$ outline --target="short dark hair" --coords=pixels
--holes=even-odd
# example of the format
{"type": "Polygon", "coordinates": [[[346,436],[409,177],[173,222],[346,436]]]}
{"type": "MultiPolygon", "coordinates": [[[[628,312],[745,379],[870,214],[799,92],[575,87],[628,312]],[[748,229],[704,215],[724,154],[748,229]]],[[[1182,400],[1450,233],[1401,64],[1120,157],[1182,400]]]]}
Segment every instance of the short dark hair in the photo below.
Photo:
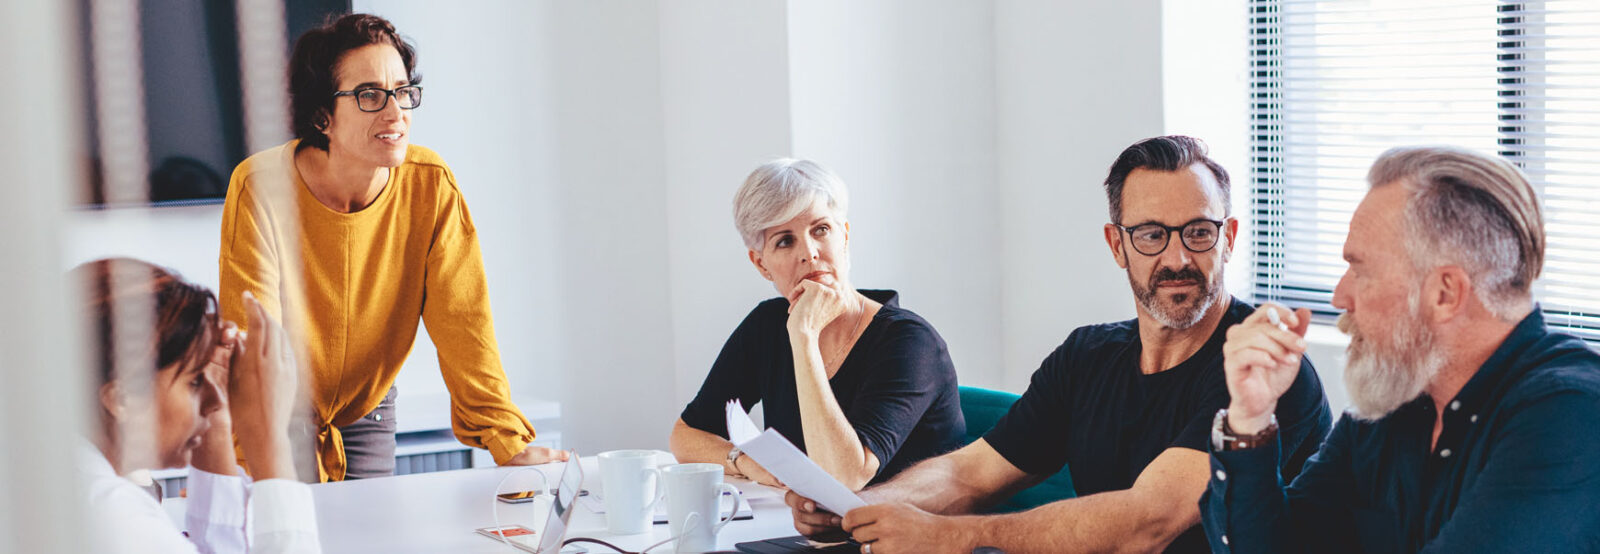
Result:
{"type": "Polygon", "coordinates": [[[1225,213],[1231,212],[1231,196],[1228,172],[1219,164],[1207,156],[1208,150],[1203,141],[1189,136],[1170,135],[1144,139],[1126,148],[1111,166],[1104,184],[1108,199],[1111,221],[1120,225],[1122,216],[1122,194],[1126,178],[1136,169],[1148,169],[1156,171],[1172,172],[1186,168],[1196,163],[1203,163],[1215,177],[1223,198],[1225,213]]]}
{"type": "Polygon", "coordinates": [[[120,302],[150,302],[154,317],[149,344],[131,350],[152,356],[156,364],[152,371],[178,364],[181,369],[205,362],[219,340],[217,300],[212,292],[205,287],[187,281],[173,271],[145,262],[129,258],[108,258],[85,263],[73,269],[67,277],[84,292],[86,324],[90,326],[89,341],[90,358],[96,369],[91,383],[97,388],[117,379],[116,360],[119,352],[128,352],[130,348],[114,344],[115,305],[120,302]]]}
{"type": "Polygon", "coordinates": [[[393,46],[399,53],[409,80],[414,85],[421,81],[415,71],[416,53],[414,47],[399,35],[392,23],[381,17],[369,14],[346,14],[320,27],[309,30],[296,40],[290,60],[289,79],[293,133],[300,141],[298,148],[312,147],[328,150],[328,138],[322,130],[334,108],[337,89],[336,66],[347,52],[369,45],[386,44],[393,46]]]}

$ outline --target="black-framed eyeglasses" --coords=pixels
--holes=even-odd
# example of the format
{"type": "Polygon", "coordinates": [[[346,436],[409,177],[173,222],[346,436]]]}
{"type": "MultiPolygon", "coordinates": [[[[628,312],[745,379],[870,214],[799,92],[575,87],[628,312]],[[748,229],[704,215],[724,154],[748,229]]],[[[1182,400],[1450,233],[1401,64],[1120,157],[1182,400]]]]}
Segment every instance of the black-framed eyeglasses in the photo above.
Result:
{"type": "Polygon", "coordinates": [[[1218,244],[1221,229],[1224,221],[1204,219],[1195,219],[1181,226],[1169,226],[1157,223],[1147,223],[1129,227],[1118,224],[1113,224],[1129,234],[1130,240],[1135,250],[1147,256],[1155,256],[1161,254],[1170,245],[1171,232],[1178,232],[1185,248],[1196,253],[1202,253],[1211,250],[1218,244]]]}
{"type": "Polygon", "coordinates": [[[349,91],[338,91],[334,93],[334,97],[347,96],[352,96],[356,98],[358,108],[365,112],[375,112],[383,110],[391,96],[395,98],[399,108],[407,110],[414,109],[420,106],[422,95],[422,85],[406,85],[391,90],[372,87],[360,88],[349,91]]]}

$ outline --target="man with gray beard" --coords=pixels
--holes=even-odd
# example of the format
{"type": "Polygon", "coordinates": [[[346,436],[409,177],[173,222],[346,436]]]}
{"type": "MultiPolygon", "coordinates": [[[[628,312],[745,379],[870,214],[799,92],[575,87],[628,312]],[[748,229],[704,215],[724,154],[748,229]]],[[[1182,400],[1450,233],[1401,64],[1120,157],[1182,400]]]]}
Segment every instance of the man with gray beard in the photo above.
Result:
{"type": "Polygon", "coordinates": [[[1275,460],[1280,456],[1272,410],[1298,373],[1281,358],[1304,351],[1302,335],[1311,314],[1269,304],[1229,331],[1224,353],[1231,405],[1217,414],[1212,449],[1213,477],[1200,503],[1209,544],[1218,552],[1600,552],[1600,357],[1576,338],[1548,331],[1530,290],[1543,264],[1545,237],[1536,192],[1517,168],[1500,158],[1448,147],[1395,148],[1381,155],[1368,173],[1369,191],[1353,215],[1343,253],[1350,266],[1333,293],[1339,328],[1352,336],[1345,375],[1352,406],[1296,479],[1278,475],[1275,460]]]}
{"type": "MultiPolygon", "coordinates": [[[[1222,353],[1225,330],[1248,317],[1255,309],[1227,295],[1222,278],[1239,224],[1230,215],[1227,171],[1206,156],[1204,145],[1191,137],[1169,136],[1143,140],[1123,150],[1103,183],[1111,210],[1103,233],[1111,259],[1126,271],[1135,299],[1135,319],[1078,328],[1041,365],[1024,395],[985,437],[959,450],[912,466],[891,480],[860,493],[870,505],[839,516],[818,510],[810,500],[789,493],[797,529],[811,537],[847,530],[866,554],[969,552],[980,546],[998,547],[1013,554],[1034,552],[1129,551],[1208,552],[1195,503],[1208,481],[1207,445],[1213,414],[1228,403],[1222,353]],[[979,512],[1062,470],[1068,468],[1078,496],[1019,513],[950,517],[979,512]]],[[[1275,409],[1283,423],[1286,452],[1280,469],[1294,475],[1332,425],[1320,382],[1308,360],[1296,354],[1290,372],[1300,376],[1275,409]]]]}

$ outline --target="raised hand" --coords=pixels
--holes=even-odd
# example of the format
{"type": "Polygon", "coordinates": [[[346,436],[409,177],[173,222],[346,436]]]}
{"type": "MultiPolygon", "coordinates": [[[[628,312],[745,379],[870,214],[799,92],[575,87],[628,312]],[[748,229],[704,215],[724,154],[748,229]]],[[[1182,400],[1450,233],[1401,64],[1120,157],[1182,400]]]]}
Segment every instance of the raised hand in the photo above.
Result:
{"type": "Polygon", "coordinates": [[[232,421],[227,391],[230,379],[232,361],[241,340],[237,327],[233,322],[223,322],[218,329],[220,338],[203,371],[210,393],[214,395],[218,406],[207,417],[209,426],[194,454],[191,463],[195,468],[215,474],[232,475],[236,473],[237,459],[235,454],[232,421]]]}
{"type": "Polygon", "coordinates": [[[1228,427],[1238,434],[1253,434],[1268,426],[1278,400],[1295,381],[1307,344],[1304,337],[1310,322],[1310,311],[1304,308],[1294,311],[1275,303],[1266,303],[1241,323],[1229,328],[1223,350],[1226,379],[1231,399],[1228,411],[1228,427]]]}
{"type": "Polygon", "coordinates": [[[288,426],[294,407],[298,374],[294,350],[283,327],[271,317],[253,295],[246,291],[243,296],[249,329],[242,348],[236,349],[229,384],[229,399],[234,429],[245,456],[250,463],[252,477],[258,480],[277,478],[295,479],[288,438],[288,426]]]}
{"type": "Polygon", "coordinates": [[[852,297],[847,290],[841,290],[840,285],[830,286],[809,280],[803,280],[786,295],[790,301],[789,317],[787,321],[787,326],[790,333],[819,334],[826,326],[843,313],[852,297]]]}

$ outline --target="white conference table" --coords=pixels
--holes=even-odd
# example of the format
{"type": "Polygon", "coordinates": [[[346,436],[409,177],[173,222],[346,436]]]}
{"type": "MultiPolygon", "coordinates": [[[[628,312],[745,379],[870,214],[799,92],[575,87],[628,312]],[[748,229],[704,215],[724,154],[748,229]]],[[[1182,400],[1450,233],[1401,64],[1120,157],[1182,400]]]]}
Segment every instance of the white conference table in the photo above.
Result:
{"type": "MultiPolygon", "coordinates": [[[[311,486],[323,551],[330,553],[381,552],[521,553],[496,540],[477,533],[476,529],[495,525],[491,509],[497,506],[501,525],[519,524],[541,532],[550,502],[542,500],[520,504],[507,504],[494,499],[495,486],[508,474],[521,468],[496,467],[318,484],[311,486]]],[[[754,519],[729,522],[718,534],[718,549],[735,550],[734,543],[797,535],[780,490],[741,479],[726,479],[741,491],[753,510],[754,519]]],[[[584,537],[601,539],[633,552],[671,537],[666,524],[653,525],[650,532],[633,535],[613,535],[607,532],[604,515],[591,512],[582,501],[576,504],[566,538],[584,537]]],[[[584,489],[600,491],[600,480],[596,458],[583,456],[584,489]]],[[[537,488],[541,480],[527,473],[510,478],[502,493],[537,488]]],[[[552,485],[560,476],[564,463],[540,465],[552,485]]],[[[610,552],[608,548],[590,543],[577,544],[596,554],[610,552]]],[[[650,552],[657,554],[673,552],[671,543],[650,552]]],[[[661,453],[661,465],[673,462],[669,454],[661,453]]]]}

